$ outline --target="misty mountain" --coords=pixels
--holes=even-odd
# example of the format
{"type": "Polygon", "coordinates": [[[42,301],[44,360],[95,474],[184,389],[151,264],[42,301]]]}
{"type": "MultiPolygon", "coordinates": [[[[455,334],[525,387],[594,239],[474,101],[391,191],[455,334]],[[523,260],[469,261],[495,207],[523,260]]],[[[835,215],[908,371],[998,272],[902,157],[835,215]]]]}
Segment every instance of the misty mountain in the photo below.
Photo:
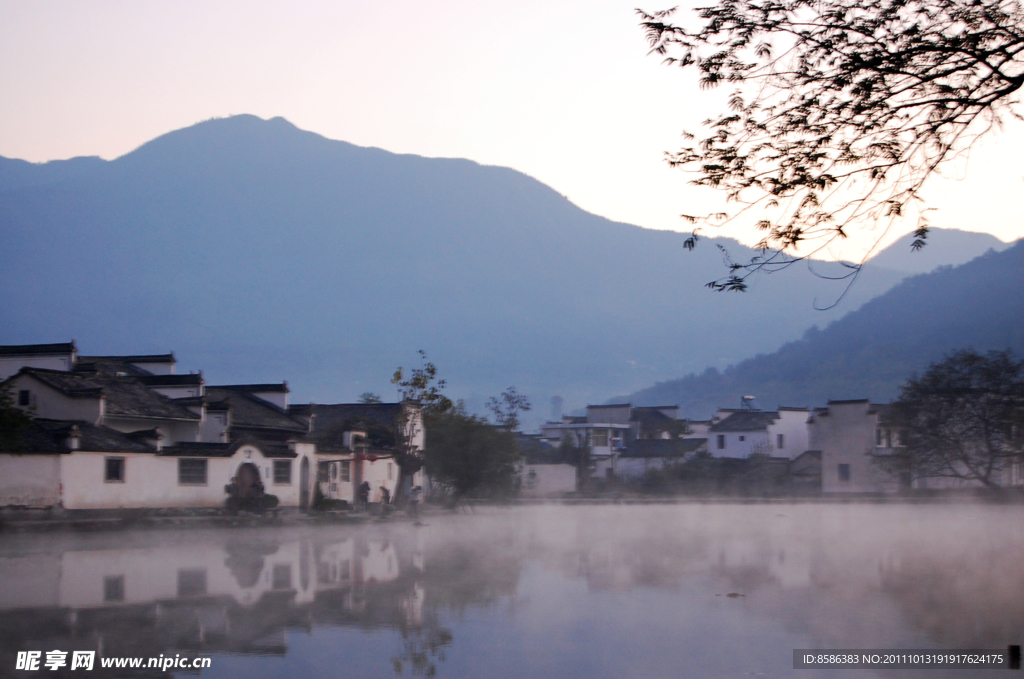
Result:
{"type": "Polygon", "coordinates": [[[822,330],[813,327],[800,339],[771,354],[756,356],[721,371],[712,369],[680,379],[663,382],[623,398],[640,405],[679,403],[690,417],[706,418],[719,406],[736,407],[742,395],[754,395],[760,407],[823,405],[829,399],[869,398],[880,403],[898,397],[899,387],[913,373],[919,373],[954,350],[972,347],[979,351],[1012,349],[1020,359],[1024,353],[1024,239],[1001,252],[992,251],[958,267],[942,267],[933,272],[912,277],[822,330]]]}
{"type": "Polygon", "coordinates": [[[289,380],[295,400],[342,401],[368,390],[393,396],[388,380],[395,367],[413,363],[422,347],[448,380],[451,394],[477,404],[513,383],[543,409],[550,395],[561,394],[568,407],[714,365],[722,368],[757,353],[773,351],[811,327],[835,319],[895,285],[907,272],[869,266],[842,305],[825,313],[814,310],[837,299],[845,283],[816,279],[800,267],[758,280],[752,292],[742,295],[709,292],[702,285],[725,274],[719,244],[740,261],[752,251],[729,239],[705,239],[692,254],[682,249],[684,235],[616,223],[585,212],[550,188],[519,172],[464,160],[426,158],[355,146],[298,129],[284,120],[239,116],[209,121],[166,134],[113,161],[85,157],[39,165],[0,158],[0,343],[76,341],[88,354],[175,352],[184,368],[201,369],[212,382],[289,380]]]}

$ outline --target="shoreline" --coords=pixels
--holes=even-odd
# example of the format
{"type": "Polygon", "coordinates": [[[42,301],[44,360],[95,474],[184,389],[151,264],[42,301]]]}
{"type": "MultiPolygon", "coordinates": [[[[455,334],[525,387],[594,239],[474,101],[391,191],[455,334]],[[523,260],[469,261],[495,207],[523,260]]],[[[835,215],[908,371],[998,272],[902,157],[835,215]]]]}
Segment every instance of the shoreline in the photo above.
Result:
{"type": "MultiPolygon", "coordinates": [[[[335,510],[304,513],[295,508],[287,508],[261,515],[246,513],[231,514],[220,508],[63,510],[57,509],[3,508],[0,512],[0,534],[58,532],[96,532],[159,528],[253,528],[312,527],[320,525],[358,525],[370,523],[414,522],[421,516],[457,509],[421,506],[420,516],[411,516],[398,509],[383,514],[378,511],[335,510]]],[[[470,509],[477,507],[655,505],[890,505],[1024,505],[1024,494],[1009,494],[997,496],[970,494],[909,496],[893,495],[849,494],[847,495],[775,497],[697,496],[670,497],[520,498],[510,501],[467,500],[461,505],[470,509]]]]}

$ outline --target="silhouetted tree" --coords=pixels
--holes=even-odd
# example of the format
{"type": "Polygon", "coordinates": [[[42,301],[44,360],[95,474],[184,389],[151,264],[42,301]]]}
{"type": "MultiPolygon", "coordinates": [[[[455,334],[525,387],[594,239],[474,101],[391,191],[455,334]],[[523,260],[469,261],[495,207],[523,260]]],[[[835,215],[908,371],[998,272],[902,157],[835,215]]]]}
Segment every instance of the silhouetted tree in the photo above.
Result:
{"type": "Polygon", "coordinates": [[[31,420],[31,416],[27,413],[15,406],[11,391],[11,385],[7,383],[0,383],[0,448],[7,450],[20,450],[23,446],[23,435],[31,420]]]}
{"type": "Polygon", "coordinates": [[[495,427],[483,419],[466,414],[461,408],[432,417],[426,432],[426,465],[432,479],[442,485],[455,503],[465,496],[509,497],[517,492],[520,451],[514,434],[506,429],[495,427]]]}
{"type": "Polygon", "coordinates": [[[382,403],[382,399],[378,394],[371,392],[364,392],[358,397],[357,402],[364,404],[378,404],[382,403]]]}
{"type": "Polygon", "coordinates": [[[447,412],[453,408],[454,404],[442,391],[446,384],[446,380],[437,377],[437,369],[435,365],[427,360],[427,354],[422,350],[418,350],[422,366],[411,369],[407,374],[402,367],[397,368],[392,377],[391,383],[396,385],[403,399],[416,401],[422,404],[424,417],[428,419],[434,415],[447,412]]]}
{"type": "MultiPolygon", "coordinates": [[[[924,184],[946,160],[968,152],[974,140],[1001,123],[1001,114],[1014,115],[1011,96],[1024,85],[1024,11],[1017,0],[879,0],[862,4],[844,0],[720,0],[717,4],[697,10],[703,24],[694,30],[669,23],[674,10],[640,14],[653,52],[664,55],[668,63],[697,70],[703,89],[727,83],[737,86],[725,112],[707,122],[707,137],[668,156],[671,165],[696,171],[694,184],[724,190],[729,200],[741,204],[740,213],[711,215],[702,221],[716,224],[752,210],[764,210],[755,223],[766,234],[759,244],[760,254],[748,262],[730,263],[729,275],[707,285],[716,290],[745,290],[751,273],[781,269],[816,252],[855,229],[889,225],[910,210],[924,184]]],[[[913,248],[924,245],[928,225],[920,211],[913,248]]],[[[684,245],[694,247],[697,229],[684,245]]]]}
{"type": "Polygon", "coordinates": [[[495,421],[498,426],[508,431],[515,431],[519,425],[519,413],[531,411],[531,404],[527,396],[517,393],[515,386],[511,386],[501,394],[501,398],[490,397],[486,404],[487,409],[494,415],[495,421]]]}
{"type": "Polygon", "coordinates": [[[894,456],[880,456],[877,461],[894,472],[908,474],[913,478],[950,478],[978,482],[987,487],[999,487],[1008,483],[1011,465],[1020,465],[1024,452],[1024,363],[1015,360],[1010,352],[991,352],[984,355],[964,349],[931,366],[922,376],[911,378],[901,389],[900,398],[892,405],[891,423],[900,430],[899,443],[894,456]]]}

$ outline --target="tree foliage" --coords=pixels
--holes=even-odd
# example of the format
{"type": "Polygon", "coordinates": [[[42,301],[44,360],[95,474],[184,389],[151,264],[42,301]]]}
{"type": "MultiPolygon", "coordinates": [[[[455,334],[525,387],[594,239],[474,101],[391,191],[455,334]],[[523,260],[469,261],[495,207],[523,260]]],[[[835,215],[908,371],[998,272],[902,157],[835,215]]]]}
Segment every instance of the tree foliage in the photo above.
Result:
{"type": "Polygon", "coordinates": [[[0,448],[8,450],[19,450],[23,445],[23,435],[31,421],[31,415],[16,407],[12,396],[10,383],[0,383],[0,448]]]}
{"type": "MultiPolygon", "coordinates": [[[[669,23],[674,10],[640,14],[653,52],[665,56],[668,63],[697,70],[703,89],[727,83],[736,87],[725,112],[706,122],[708,136],[668,155],[669,164],[697,172],[694,184],[720,189],[741,208],[735,213],[706,216],[704,223],[719,223],[754,210],[757,227],[764,232],[759,255],[748,262],[730,263],[729,276],[708,284],[715,290],[745,290],[753,272],[779,270],[822,249],[856,228],[887,228],[897,219],[912,212],[924,184],[946,161],[968,152],[975,139],[1000,124],[1005,113],[1020,118],[1012,109],[1012,97],[1024,83],[1024,11],[1017,0],[773,0],[719,0],[718,4],[696,10],[704,24],[694,30],[669,23]]],[[[924,245],[928,227],[924,211],[919,209],[914,250],[924,245]]],[[[692,249],[698,238],[699,227],[685,244],[692,249]]]]}
{"type": "Polygon", "coordinates": [[[457,409],[433,417],[426,432],[426,465],[431,478],[444,486],[455,501],[468,496],[509,497],[517,491],[520,454],[516,438],[511,431],[493,426],[486,421],[457,409]]]}
{"type": "Polygon", "coordinates": [[[434,415],[446,413],[454,407],[454,403],[442,393],[446,384],[446,380],[438,378],[436,366],[428,360],[425,351],[418,350],[421,366],[417,368],[413,368],[406,373],[402,367],[397,368],[392,376],[391,383],[396,385],[403,399],[418,401],[423,407],[424,417],[429,418],[434,415]]]}
{"type": "Polygon", "coordinates": [[[530,411],[532,407],[528,397],[517,392],[514,386],[510,386],[506,391],[502,392],[501,397],[490,397],[486,404],[487,409],[492,413],[498,426],[510,432],[519,429],[519,413],[530,411]]]}
{"type": "Polygon", "coordinates": [[[980,483],[986,487],[1000,487],[1008,482],[1011,465],[1020,463],[1024,454],[1024,362],[1016,361],[1010,352],[991,352],[984,355],[964,349],[933,365],[921,376],[910,379],[902,388],[900,398],[893,404],[892,423],[902,430],[902,452],[887,462],[893,471],[907,473],[913,478],[948,478],[980,483]]]}

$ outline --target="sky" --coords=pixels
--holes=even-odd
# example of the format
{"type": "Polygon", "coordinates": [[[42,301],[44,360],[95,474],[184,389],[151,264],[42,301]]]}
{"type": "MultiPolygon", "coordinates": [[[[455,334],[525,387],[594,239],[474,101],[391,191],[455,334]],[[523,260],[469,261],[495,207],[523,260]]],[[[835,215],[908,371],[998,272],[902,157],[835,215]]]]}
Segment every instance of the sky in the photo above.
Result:
{"type": "MultiPolygon", "coordinates": [[[[663,65],[649,52],[634,9],[638,0],[520,0],[512,4],[461,0],[398,0],[386,3],[357,0],[167,2],[0,0],[0,156],[38,162],[87,155],[113,159],[157,136],[210,118],[249,113],[265,118],[283,116],[301,128],[359,145],[433,157],[459,157],[520,170],[546,183],[584,209],[611,219],[657,229],[690,230],[679,214],[705,214],[722,208],[722,197],[712,190],[688,186],[689,176],[666,165],[662,156],[680,145],[682,130],[700,132],[700,123],[720,110],[729,90],[699,91],[693,74],[663,65]]],[[[933,226],[990,232],[1006,242],[1024,236],[1024,221],[1016,202],[1024,187],[1024,122],[1010,119],[1003,131],[978,144],[968,162],[957,162],[924,190],[933,226]]],[[[856,260],[882,235],[873,231],[854,238],[837,256],[856,260]]],[[[718,232],[751,244],[759,233],[743,224],[718,232]]],[[[910,222],[886,235],[883,244],[914,228],[910,222]]],[[[643,7],[662,10],[669,2],[643,7]]]]}

